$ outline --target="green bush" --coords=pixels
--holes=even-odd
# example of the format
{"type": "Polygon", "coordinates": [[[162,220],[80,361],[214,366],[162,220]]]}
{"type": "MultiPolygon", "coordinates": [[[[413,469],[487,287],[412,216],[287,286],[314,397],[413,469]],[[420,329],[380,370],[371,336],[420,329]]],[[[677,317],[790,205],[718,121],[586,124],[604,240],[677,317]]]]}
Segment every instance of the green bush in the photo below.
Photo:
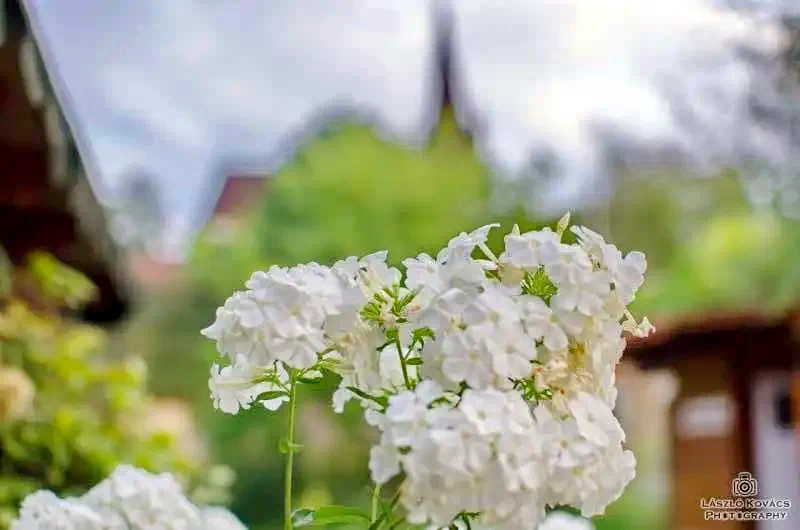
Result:
{"type": "Polygon", "coordinates": [[[0,528],[6,528],[14,517],[19,503],[26,494],[39,489],[49,489],[61,495],[79,494],[103,479],[120,463],[130,463],[153,471],[170,470],[179,474],[190,489],[207,500],[223,500],[224,488],[229,479],[215,469],[213,480],[207,480],[200,462],[180,452],[177,442],[169,432],[148,428],[144,417],[151,398],[145,393],[146,364],[135,356],[111,361],[104,354],[108,336],[104,330],[65,317],[64,309],[77,309],[94,294],[95,288],[84,276],[44,254],[33,254],[26,267],[14,268],[4,258],[0,278],[0,457],[0,528]]]}

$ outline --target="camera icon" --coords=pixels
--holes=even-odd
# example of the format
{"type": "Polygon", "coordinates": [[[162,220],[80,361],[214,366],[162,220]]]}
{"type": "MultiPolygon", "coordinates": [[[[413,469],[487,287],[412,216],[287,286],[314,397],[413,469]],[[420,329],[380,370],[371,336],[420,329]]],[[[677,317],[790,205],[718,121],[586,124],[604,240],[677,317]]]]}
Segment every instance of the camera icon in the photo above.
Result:
{"type": "Polygon", "coordinates": [[[737,497],[754,497],[758,495],[758,482],[756,478],[752,476],[752,474],[748,472],[740,472],[732,479],[731,486],[732,494],[737,497]]]}

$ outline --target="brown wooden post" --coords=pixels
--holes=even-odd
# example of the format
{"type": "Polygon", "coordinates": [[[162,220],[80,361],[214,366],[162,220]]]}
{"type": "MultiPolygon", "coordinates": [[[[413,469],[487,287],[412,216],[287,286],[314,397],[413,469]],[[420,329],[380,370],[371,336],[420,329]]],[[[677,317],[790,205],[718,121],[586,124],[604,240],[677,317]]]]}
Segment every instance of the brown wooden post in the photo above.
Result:
{"type": "Polygon", "coordinates": [[[798,446],[800,446],[800,368],[796,362],[792,371],[792,387],[791,391],[792,397],[792,407],[794,419],[793,421],[796,437],[797,435],[798,446]]]}
{"type": "Polygon", "coordinates": [[[677,360],[673,363],[681,379],[681,390],[673,405],[671,417],[673,430],[672,472],[673,476],[671,529],[752,530],[746,522],[730,521],[705,521],[701,499],[730,498],[730,480],[746,468],[746,448],[742,438],[743,433],[749,433],[749,426],[745,425],[734,366],[721,351],[702,351],[692,351],[690,357],[677,360]]]}
{"type": "Polygon", "coordinates": [[[797,436],[798,444],[800,446],[800,308],[791,312],[787,320],[793,344],[798,345],[795,349],[792,358],[792,375],[791,392],[794,430],[797,436]]]}

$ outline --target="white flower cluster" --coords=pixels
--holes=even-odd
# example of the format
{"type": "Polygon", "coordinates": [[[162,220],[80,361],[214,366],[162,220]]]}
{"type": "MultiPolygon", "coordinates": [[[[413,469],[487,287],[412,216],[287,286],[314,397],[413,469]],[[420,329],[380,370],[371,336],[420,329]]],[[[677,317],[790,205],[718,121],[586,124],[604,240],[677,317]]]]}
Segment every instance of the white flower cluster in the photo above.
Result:
{"type": "Polygon", "coordinates": [[[494,528],[522,528],[539,520],[548,506],[566,505],[578,507],[586,517],[601,513],[609,503],[617,499],[634,475],[635,461],[631,452],[623,449],[624,433],[608,407],[596,396],[581,391],[569,401],[569,415],[556,415],[546,402],[533,407],[515,390],[467,389],[461,394],[443,391],[437,383],[425,379],[415,389],[392,396],[385,412],[368,411],[368,421],[382,430],[381,443],[372,449],[370,463],[373,480],[384,483],[402,471],[405,475],[402,500],[412,523],[432,523],[439,528],[466,514],[479,514],[482,525],[494,528]]]}
{"type": "Polygon", "coordinates": [[[505,250],[497,257],[486,245],[491,225],[455,237],[434,258],[424,254],[404,261],[405,273],[386,264],[386,252],[337,262],[332,268],[311,264],[256,273],[247,284],[247,291],[233,295],[217,313],[217,321],[202,333],[217,341],[219,352],[230,359],[228,367],[212,367],[210,386],[215,405],[233,414],[257,401],[272,410],[288,399],[295,384],[319,377],[324,369],[342,377],[332,401],[339,412],[349,399],[357,398],[367,410],[367,420],[381,430],[381,439],[371,452],[370,470],[378,485],[401,473],[404,477],[401,500],[411,522],[442,527],[459,520],[472,520],[498,528],[533,527],[549,506],[572,505],[588,517],[603,512],[634,476],[635,457],[623,447],[625,435],[612,412],[616,399],[615,368],[625,348],[624,331],[643,337],[653,330],[647,319],[637,323],[627,309],[642,282],[647,264],[642,252],[623,253],[586,227],[572,227],[576,243],[563,242],[568,215],[557,228],[521,233],[516,226],[505,238],[505,250]]]}
{"type": "Polygon", "coordinates": [[[539,526],[536,530],[594,530],[594,525],[588,520],[570,514],[562,511],[552,511],[547,517],[539,526]]]}
{"type": "Polygon", "coordinates": [[[118,467],[109,478],[97,485],[82,497],[61,499],[51,492],[44,490],[31,494],[23,501],[18,519],[12,523],[11,530],[246,530],[240,521],[227,510],[215,507],[197,507],[186,499],[179,485],[170,474],[154,475],[130,466],[123,465],[118,467]]]}

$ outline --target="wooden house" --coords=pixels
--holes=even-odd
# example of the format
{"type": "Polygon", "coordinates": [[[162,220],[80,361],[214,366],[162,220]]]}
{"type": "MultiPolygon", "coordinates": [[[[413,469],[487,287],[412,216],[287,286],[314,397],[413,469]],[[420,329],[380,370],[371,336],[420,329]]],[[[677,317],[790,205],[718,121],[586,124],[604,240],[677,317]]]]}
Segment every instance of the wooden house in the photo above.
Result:
{"type": "Polygon", "coordinates": [[[780,317],[752,313],[715,315],[664,323],[652,337],[631,341],[626,354],[645,369],[670,369],[677,377],[679,388],[670,412],[671,450],[671,528],[675,530],[795,530],[800,527],[800,396],[800,311],[780,317]],[[792,505],[785,520],[744,521],[740,520],[711,520],[701,504],[713,498],[745,502],[748,498],[788,500],[792,505]]]}
{"type": "Polygon", "coordinates": [[[84,317],[94,322],[114,322],[126,312],[128,298],[117,249],[109,234],[104,212],[90,184],[78,153],[74,139],[61,111],[18,0],[0,0],[0,125],[0,243],[14,263],[21,263],[31,251],[47,251],[63,262],[83,272],[98,286],[99,295],[85,310],[84,317]]]}
{"type": "Polygon", "coordinates": [[[204,229],[204,237],[212,243],[223,246],[230,244],[240,229],[246,215],[263,195],[266,177],[257,173],[252,174],[233,174],[225,177],[222,186],[216,201],[210,211],[210,217],[204,229]]]}

